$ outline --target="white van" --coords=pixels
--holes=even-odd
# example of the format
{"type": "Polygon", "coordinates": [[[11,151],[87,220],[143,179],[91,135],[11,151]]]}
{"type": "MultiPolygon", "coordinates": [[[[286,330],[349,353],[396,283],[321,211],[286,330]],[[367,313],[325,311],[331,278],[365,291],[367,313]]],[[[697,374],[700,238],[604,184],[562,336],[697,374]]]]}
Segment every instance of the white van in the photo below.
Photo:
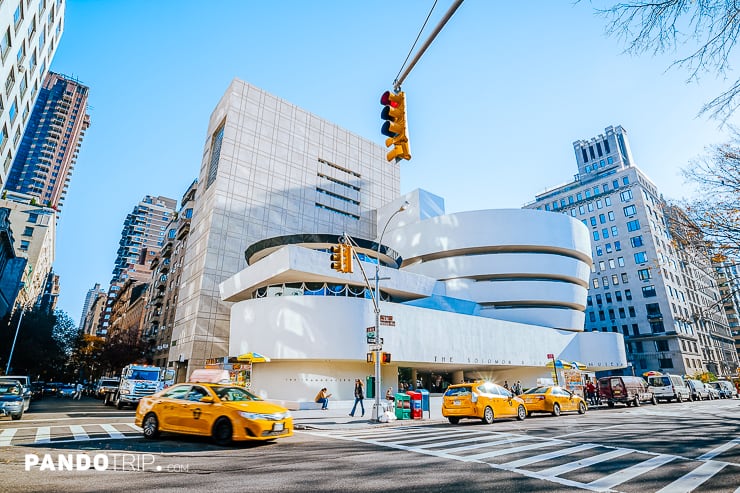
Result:
{"type": "Polygon", "coordinates": [[[674,399],[678,402],[685,400],[692,400],[691,391],[687,385],[681,377],[676,375],[665,374],[663,375],[648,376],[648,384],[654,395],[657,400],[670,402],[674,399]]]}

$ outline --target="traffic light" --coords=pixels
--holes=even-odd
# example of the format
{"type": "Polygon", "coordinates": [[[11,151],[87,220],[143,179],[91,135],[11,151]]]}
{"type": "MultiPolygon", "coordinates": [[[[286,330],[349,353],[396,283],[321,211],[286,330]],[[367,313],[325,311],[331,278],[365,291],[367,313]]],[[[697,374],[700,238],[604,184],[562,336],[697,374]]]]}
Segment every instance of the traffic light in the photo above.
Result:
{"type": "Polygon", "coordinates": [[[353,273],[353,259],[352,246],[348,244],[342,244],[341,247],[342,260],[343,268],[342,272],[347,273],[353,273]]]}
{"type": "Polygon", "coordinates": [[[375,352],[368,352],[367,355],[367,363],[374,363],[375,361],[375,352]]]}
{"type": "Polygon", "coordinates": [[[345,244],[338,244],[331,247],[331,258],[330,256],[331,264],[330,263],[331,269],[333,269],[343,273],[353,273],[352,249],[351,245],[345,244]]]}
{"type": "Polygon", "coordinates": [[[344,264],[343,266],[344,258],[344,246],[345,245],[341,244],[331,246],[331,265],[330,263],[331,268],[339,272],[344,272],[344,264]]]}
{"type": "Polygon", "coordinates": [[[410,160],[411,157],[409,148],[407,122],[406,117],[406,111],[405,92],[394,93],[390,91],[385,91],[381,97],[381,103],[384,107],[381,113],[381,117],[385,122],[382,127],[381,133],[388,137],[385,142],[386,147],[395,146],[387,155],[387,161],[398,160],[403,159],[410,160]]]}
{"type": "Polygon", "coordinates": [[[381,364],[390,364],[391,362],[391,353],[383,352],[381,354],[381,364]]]}

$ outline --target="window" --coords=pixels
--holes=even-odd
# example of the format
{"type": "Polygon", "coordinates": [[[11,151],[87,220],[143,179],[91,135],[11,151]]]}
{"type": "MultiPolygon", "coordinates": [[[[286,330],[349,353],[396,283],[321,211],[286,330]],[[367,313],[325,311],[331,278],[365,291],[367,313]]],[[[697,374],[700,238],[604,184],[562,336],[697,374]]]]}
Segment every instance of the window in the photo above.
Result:
{"type": "Polygon", "coordinates": [[[610,243],[606,243],[605,245],[605,249],[607,253],[612,253],[612,244],[610,243]]]}
{"type": "Polygon", "coordinates": [[[5,32],[0,40],[0,55],[4,61],[10,48],[10,31],[8,28],[5,32]]]}
{"type": "Polygon", "coordinates": [[[599,221],[602,225],[603,224],[606,222],[606,216],[603,214],[599,214],[599,221]]]}
{"type": "Polygon", "coordinates": [[[671,358],[660,358],[659,361],[660,368],[672,368],[674,367],[673,362],[671,358]]]}
{"type": "Polygon", "coordinates": [[[618,230],[617,226],[612,226],[611,228],[611,232],[612,236],[617,236],[618,234],[618,230]]]}
{"type": "Polygon", "coordinates": [[[608,217],[609,221],[613,221],[615,220],[615,216],[613,211],[609,211],[607,215],[608,215],[608,217]]]}
{"type": "Polygon", "coordinates": [[[630,237],[630,242],[632,247],[638,247],[643,246],[643,241],[641,236],[630,237]]]}
{"type": "Polygon", "coordinates": [[[599,261],[599,270],[602,271],[606,270],[605,262],[603,261],[599,261]]]}
{"type": "Polygon", "coordinates": [[[619,315],[619,318],[622,319],[626,318],[626,313],[624,308],[623,307],[619,307],[618,311],[619,315]]]}
{"type": "Polygon", "coordinates": [[[591,226],[596,226],[597,224],[596,219],[597,218],[593,216],[589,218],[589,223],[590,221],[591,226]]]}
{"type": "Polygon", "coordinates": [[[650,269],[642,269],[638,270],[638,278],[643,281],[648,280],[651,278],[650,271],[650,269]]]}
{"type": "Polygon", "coordinates": [[[659,351],[669,351],[668,342],[669,341],[663,340],[657,340],[659,341],[655,341],[656,345],[656,350],[659,351]]]}
{"type": "Polygon", "coordinates": [[[607,206],[607,207],[612,205],[610,197],[605,197],[604,200],[605,206],[607,206]]]}
{"type": "Polygon", "coordinates": [[[587,205],[587,209],[589,212],[593,212],[594,210],[594,208],[593,203],[588,203],[587,205]]]}
{"type": "Polygon", "coordinates": [[[615,251],[621,251],[621,241],[614,241],[614,245],[615,251]]]}
{"type": "Polygon", "coordinates": [[[17,29],[23,19],[22,4],[23,6],[22,2],[19,2],[19,4],[15,11],[13,15],[13,19],[15,28],[17,29]]]}
{"type": "Polygon", "coordinates": [[[596,246],[596,252],[597,256],[601,256],[603,255],[603,251],[601,246],[596,246]]]}
{"type": "Polygon", "coordinates": [[[606,294],[605,292],[605,301],[608,303],[612,303],[612,297],[611,293],[607,292],[606,294]]]}
{"type": "Polygon", "coordinates": [[[605,228],[601,230],[602,237],[605,239],[609,238],[609,230],[606,228],[605,228]]]}
{"type": "Polygon", "coordinates": [[[636,312],[634,307],[632,306],[628,306],[628,312],[630,317],[636,317],[636,312]]]}
{"type": "Polygon", "coordinates": [[[612,284],[614,285],[618,285],[619,283],[619,279],[617,274],[613,274],[612,277],[612,284]]]}
{"type": "Polygon", "coordinates": [[[216,180],[221,149],[224,134],[225,122],[224,120],[214,133],[211,140],[211,153],[206,185],[206,190],[216,180]]]}
{"type": "Polygon", "coordinates": [[[634,254],[635,264],[639,264],[647,262],[647,259],[646,252],[638,252],[634,254]]]}
{"type": "Polygon", "coordinates": [[[596,294],[595,297],[597,305],[602,305],[602,298],[601,294],[596,294]]]}
{"type": "Polygon", "coordinates": [[[34,228],[32,227],[26,226],[28,227],[25,227],[23,232],[23,236],[32,236],[33,234],[34,228]]]}
{"type": "Polygon", "coordinates": [[[628,231],[635,231],[640,229],[640,224],[638,219],[630,221],[627,224],[628,231]]]}
{"type": "Polygon", "coordinates": [[[623,180],[623,185],[627,186],[628,184],[629,186],[629,177],[625,176],[624,178],[623,176],[622,182],[623,180]]]}
{"type": "Polygon", "coordinates": [[[595,276],[592,282],[593,288],[599,288],[599,279],[596,277],[595,276]]]}
{"type": "Polygon", "coordinates": [[[620,200],[623,202],[627,202],[633,199],[632,191],[630,190],[626,190],[620,193],[620,200]]]}
{"type": "Polygon", "coordinates": [[[601,199],[600,199],[596,201],[596,205],[597,209],[602,209],[603,207],[603,203],[601,199]]]}
{"type": "Polygon", "coordinates": [[[622,299],[622,295],[621,291],[615,291],[615,298],[617,302],[621,302],[623,298],[622,299]]]}
{"type": "Polygon", "coordinates": [[[650,285],[648,286],[643,286],[642,289],[643,296],[644,298],[655,297],[656,295],[655,287],[654,285],[650,285]]]}
{"type": "Polygon", "coordinates": [[[612,269],[616,268],[615,262],[614,259],[610,259],[608,260],[609,266],[612,269]]]}
{"type": "Polygon", "coordinates": [[[620,267],[624,267],[625,265],[624,258],[622,257],[618,257],[617,260],[617,262],[620,267]]]}
{"type": "Polygon", "coordinates": [[[581,192],[579,192],[576,194],[576,198],[578,202],[579,201],[583,200],[583,197],[581,192]]]}
{"type": "Polygon", "coordinates": [[[621,273],[621,279],[622,283],[628,283],[628,274],[626,273],[621,273]]]}
{"type": "Polygon", "coordinates": [[[191,208],[187,208],[184,213],[184,217],[188,219],[192,218],[193,213],[193,209],[191,208]]]}
{"type": "Polygon", "coordinates": [[[608,288],[609,286],[608,277],[604,276],[603,278],[602,276],[602,283],[604,288],[608,288]]]}
{"type": "Polygon", "coordinates": [[[599,232],[597,231],[593,231],[592,233],[594,242],[595,241],[598,241],[600,239],[599,236],[599,232]]]}
{"type": "Polygon", "coordinates": [[[623,208],[624,214],[626,217],[630,217],[635,215],[636,213],[636,207],[635,205],[631,205],[623,208]]]}
{"type": "Polygon", "coordinates": [[[26,240],[21,240],[19,249],[22,251],[27,251],[30,245],[30,242],[26,240]]]}
{"type": "Polygon", "coordinates": [[[614,189],[620,188],[619,187],[619,181],[617,180],[613,180],[613,181],[612,185],[614,189]]]}
{"type": "Polygon", "coordinates": [[[585,209],[583,205],[580,205],[578,209],[579,210],[579,214],[583,214],[585,213],[585,209]]]}

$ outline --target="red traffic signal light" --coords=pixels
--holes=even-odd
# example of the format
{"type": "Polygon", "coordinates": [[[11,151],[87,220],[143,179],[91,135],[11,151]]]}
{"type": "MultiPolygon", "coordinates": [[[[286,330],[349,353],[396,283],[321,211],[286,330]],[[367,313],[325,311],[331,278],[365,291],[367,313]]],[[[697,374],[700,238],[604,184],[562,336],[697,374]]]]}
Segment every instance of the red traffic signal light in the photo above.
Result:
{"type": "Polygon", "coordinates": [[[383,352],[381,354],[381,364],[390,364],[391,362],[391,353],[383,352]]]}
{"type": "Polygon", "coordinates": [[[389,138],[385,142],[386,147],[395,146],[387,155],[387,161],[405,159],[409,161],[411,157],[409,148],[407,122],[406,121],[406,111],[405,92],[400,92],[396,94],[390,91],[387,91],[382,94],[380,101],[384,107],[381,113],[381,118],[385,121],[381,129],[381,133],[389,138]]]}

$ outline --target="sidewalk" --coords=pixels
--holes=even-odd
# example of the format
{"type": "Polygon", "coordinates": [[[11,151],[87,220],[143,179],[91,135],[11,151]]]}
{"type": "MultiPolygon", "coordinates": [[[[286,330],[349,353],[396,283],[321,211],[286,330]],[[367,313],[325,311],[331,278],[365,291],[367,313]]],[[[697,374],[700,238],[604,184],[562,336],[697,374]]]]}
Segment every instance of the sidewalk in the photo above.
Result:
{"type": "MultiPolygon", "coordinates": [[[[363,417],[358,405],[354,418],[349,415],[355,400],[329,400],[328,410],[292,410],[295,430],[318,429],[322,430],[339,429],[357,429],[378,427],[401,424],[410,424],[427,423],[431,421],[440,421],[444,420],[441,413],[442,396],[430,397],[430,411],[423,411],[423,420],[397,420],[386,423],[381,423],[372,420],[372,411],[375,399],[364,399],[365,412],[363,417]]],[[[381,403],[386,402],[385,399],[381,399],[381,403]]]]}

